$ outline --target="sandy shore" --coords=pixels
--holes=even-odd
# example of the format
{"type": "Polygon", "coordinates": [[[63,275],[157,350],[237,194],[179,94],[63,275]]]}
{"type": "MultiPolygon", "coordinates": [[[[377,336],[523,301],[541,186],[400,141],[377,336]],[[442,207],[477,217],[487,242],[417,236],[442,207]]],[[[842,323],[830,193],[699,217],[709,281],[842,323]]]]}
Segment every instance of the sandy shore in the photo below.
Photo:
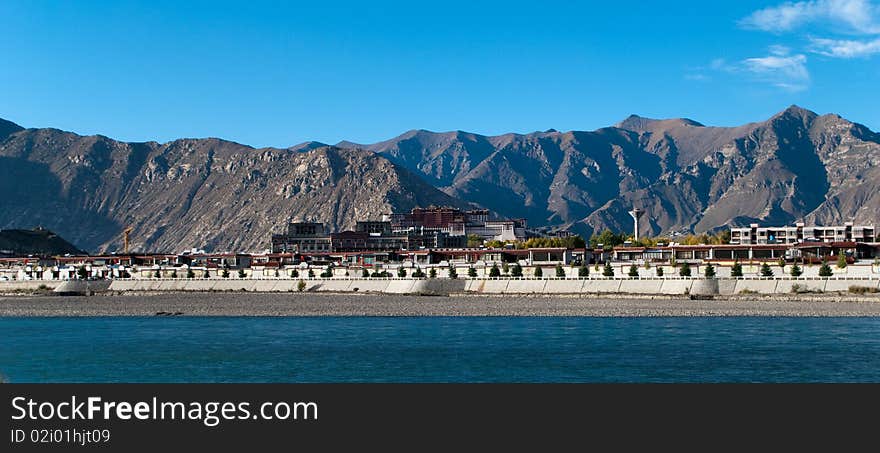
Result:
{"type": "Polygon", "coordinates": [[[358,294],[240,293],[161,293],[144,294],[103,295],[90,297],[30,296],[0,297],[0,316],[154,316],[158,313],[168,313],[186,316],[880,316],[880,298],[854,299],[828,297],[809,300],[784,300],[768,298],[746,297],[718,300],[597,298],[593,297],[463,296],[444,297],[358,294]]]}

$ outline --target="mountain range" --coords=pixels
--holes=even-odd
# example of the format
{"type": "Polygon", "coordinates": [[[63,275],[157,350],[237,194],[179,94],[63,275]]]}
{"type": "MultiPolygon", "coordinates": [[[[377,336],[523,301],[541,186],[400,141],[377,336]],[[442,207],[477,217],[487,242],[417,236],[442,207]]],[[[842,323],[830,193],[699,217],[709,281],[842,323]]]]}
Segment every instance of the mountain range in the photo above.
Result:
{"type": "Polygon", "coordinates": [[[601,229],[631,231],[630,208],[644,208],[641,235],[712,231],[753,222],[780,225],[801,221],[818,224],[845,222],[875,223],[880,215],[880,134],[833,114],[821,115],[793,105],[764,121],[736,127],[709,127],[689,119],[654,120],[633,115],[613,126],[591,131],[555,131],[487,136],[460,131],[439,133],[416,129],[389,140],[373,144],[308,142],[285,149],[256,148],[218,139],[183,139],[165,143],[126,143],[99,136],[82,136],[54,129],[27,129],[0,119],[0,228],[23,228],[42,224],[89,251],[119,250],[122,229],[132,226],[132,248],[144,251],[179,251],[192,246],[217,251],[266,249],[269,235],[292,220],[318,220],[335,229],[351,228],[355,221],[420,206],[486,207],[499,217],[527,218],[530,225],[563,228],[586,235],[601,229]]]}

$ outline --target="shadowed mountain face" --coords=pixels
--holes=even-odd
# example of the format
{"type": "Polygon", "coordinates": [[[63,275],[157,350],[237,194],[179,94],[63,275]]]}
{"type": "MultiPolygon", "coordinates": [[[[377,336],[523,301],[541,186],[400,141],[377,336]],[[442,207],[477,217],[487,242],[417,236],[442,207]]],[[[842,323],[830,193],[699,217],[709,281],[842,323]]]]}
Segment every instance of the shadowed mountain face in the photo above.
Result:
{"type": "Polygon", "coordinates": [[[702,232],[753,222],[787,224],[800,220],[822,224],[850,221],[876,223],[880,214],[880,135],[836,115],[819,115],[793,106],[765,121],[732,128],[707,127],[688,119],[655,120],[632,116],[614,126],[590,132],[540,132],[489,137],[463,132],[410,131],[394,139],[371,145],[342,142],[333,147],[312,141],[286,149],[256,149],[219,139],[183,139],[164,144],[119,142],[100,136],[85,137],[53,129],[25,129],[0,119],[0,228],[47,227],[86,250],[120,250],[122,229],[131,225],[133,251],[179,251],[193,246],[215,251],[266,249],[270,232],[282,230],[288,220],[318,220],[336,229],[352,227],[355,221],[417,206],[478,204],[506,217],[527,217],[531,225],[565,226],[586,235],[598,228],[629,232],[633,222],[626,212],[634,206],[644,209],[642,235],[680,231],[702,232]]]}
{"type": "Polygon", "coordinates": [[[821,223],[851,221],[875,223],[880,215],[880,197],[877,193],[880,177],[880,135],[836,115],[821,115],[793,106],[765,121],[732,128],[708,127],[689,119],[656,120],[632,116],[613,127],[590,132],[545,132],[522,135],[512,134],[490,137],[460,132],[439,133],[412,131],[391,140],[367,146],[344,142],[338,145],[374,151],[424,177],[450,195],[482,205],[507,217],[528,217],[532,224],[565,226],[584,234],[603,228],[629,232],[633,223],[627,212],[633,205],[646,210],[640,233],[703,232],[753,222],[788,224],[798,220],[821,223]]]}
{"type": "Polygon", "coordinates": [[[0,208],[0,228],[23,228],[42,224],[89,251],[120,251],[122,229],[132,225],[131,249],[138,251],[181,251],[192,246],[216,251],[237,250],[253,251],[268,248],[269,234],[283,230],[288,221],[310,219],[326,222],[333,228],[351,228],[357,219],[376,218],[386,212],[434,204],[464,206],[461,202],[428,185],[418,177],[375,153],[323,146],[294,150],[256,149],[218,139],[180,140],[164,144],[119,142],[100,136],[85,137],[52,129],[17,130],[0,143],[0,208]]]}

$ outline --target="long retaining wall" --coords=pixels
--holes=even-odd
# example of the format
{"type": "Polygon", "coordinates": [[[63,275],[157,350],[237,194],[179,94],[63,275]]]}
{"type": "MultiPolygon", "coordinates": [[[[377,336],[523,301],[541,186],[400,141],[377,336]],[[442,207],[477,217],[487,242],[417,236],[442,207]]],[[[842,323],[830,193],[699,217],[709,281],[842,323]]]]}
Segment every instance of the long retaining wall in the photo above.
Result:
{"type": "Polygon", "coordinates": [[[514,279],[400,279],[396,278],[380,279],[371,278],[363,279],[193,279],[113,280],[109,285],[109,291],[237,291],[260,292],[297,292],[300,280],[305,283],[304,292],[356,292],[402,294],[426,294],[443,295],[463,293],[492,294],[605,294],[612,293],[652,295],[723,295],[746,294],[778,294],[795,292],[795,284],[799,291],[817,292],[847,292],[852,285],[880,291],[880,278],[822,278],[754,278],[734,279],[730,278],[710,279],[697,278],[635,279],[536,279],[532,278],[514,279]]]}

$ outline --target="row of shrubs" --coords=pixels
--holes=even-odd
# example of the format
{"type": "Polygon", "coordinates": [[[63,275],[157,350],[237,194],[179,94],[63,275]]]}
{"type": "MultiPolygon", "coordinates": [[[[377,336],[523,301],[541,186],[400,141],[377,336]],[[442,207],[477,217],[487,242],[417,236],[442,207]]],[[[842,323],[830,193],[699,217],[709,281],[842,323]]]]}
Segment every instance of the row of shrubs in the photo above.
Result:
{"type": "MultiPolygon", "coordinates": [[[[523,268],[518,264],[509,265],[505,263],[500,269],[496,264],[490,268],[489,277],[501,277],[502,275],[512,277],[523,277],[523,268]]],[[[362,269],[361,278],[386,278],[392,275],[387,271],[376,271],[370,272],[366,269],[362,269]]],[[[411,275],[416,278],[436,278],[437,273],[435,268],[431,268],[427,275],[420,268],[416,268],[411,275]]],[[[678,275],[684,277],[692,277],[692,269],[688,263],[682,263],[678,268],[678,275]]],[[[774,277],[774,272],[768,263],[763,263],[759,272],[762,277],[774,277]]],[[[827,263],[823,263],[819,270],[819,277],[829,277],[833,275],[833,271],[827,263]]],[[[610,262],[606,262],[602,270],[602,277],[612,277],[616,274],[610,262]]],[[[742,265],[737,261],[731,268],[731,277],[743,277],[742,265]]],[[[802,267],[795,263],[789,267],[789,274],[794,277],[800,277],[803,273],[802,267]]],[[[716,277],[715,267],[709,262],[704,268],[703,275],[708,278],[716,277]]],[[[589,266],[583,265],[578,268],[578,277],[587,277],[591,274],[589,266]]],[[[561,264],[557,264],[555,268],[555,276],[561,278],[566,277],[566,272],[561,264]]],[[[638,266],[634,264],[630,266],[627,276],[632,277],[639,277],[638,266]]],[[[321,272],[320,277],[326,278],[333,277],[333,269],[327,269],[321,272]]],[[[450,267],[448,273],[449,278],[456,279],[458,275],[455,267],[450,267]]],[[[543,277],[544,270],[540,267],[535,267],[533,277],[543,277]]],[[[405,278],[408,274],[406,268],[398,268],[397,277],[405,278]]],[[[477,277],[477,270],[471,266],[466,273],[470,277],[477,277]]],[[[300,272],[294,269],[288,274],[292,278],[300,278],[300,272]]],[[[657,267],[655,272],[658,277],[664,276],[663,267],[657,267]]],[[[220,274],[222,278],[227,278],[231,275],[225,268],[220,274]]],[[[190,279],[195,278],[193,271],[188,269],[186,277],[190,279]]],[[[244,270],[238,270],[238,278],[245,278],[246,274],[244,270]]],[[[306,275],[310,278],[316,277],[314,271],[309,269],[306,275]]],[[[172,271],[170,278],[178,278],[177,271],[172,271]]],[[[161,278],[161,272],[156,269],[154,277],[161,278]]],[[[210,275],[206,272],[203,277],[209,279],[210,275]]],[[[276,278],[281,275],[276,271],[276,278]]],[[[595,268],[598,272],[598,263],[595,268]]]]}

